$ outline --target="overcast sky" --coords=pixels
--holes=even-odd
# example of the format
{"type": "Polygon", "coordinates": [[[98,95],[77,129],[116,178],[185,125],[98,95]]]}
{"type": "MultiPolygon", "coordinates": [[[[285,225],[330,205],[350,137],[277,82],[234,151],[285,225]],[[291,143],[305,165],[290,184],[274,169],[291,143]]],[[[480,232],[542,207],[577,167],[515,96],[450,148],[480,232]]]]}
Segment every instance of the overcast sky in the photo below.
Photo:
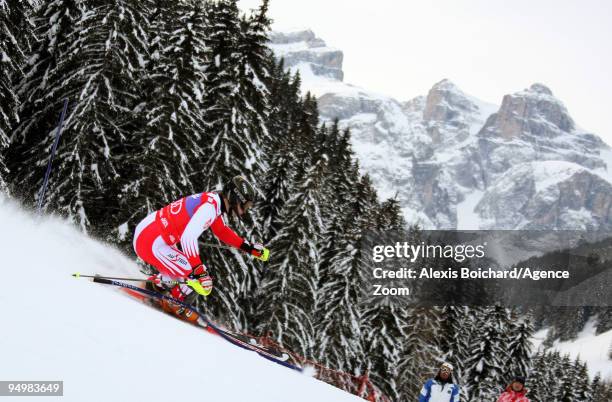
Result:
{"type": "MultiPolygon", "coordinates": [[[[311,29],[330,46],[344,51],[344,81],[403,100],[426,93],[435,82],[447,77],[465,92],[483,100],[500,104],[503,95],[521,90],[536,82],[545,84],[563,101],[578,125],[599,135],[612,145],[612,78],[612,1],[602,0],[512,0],[431,0],[427,1],[379,0],[270,0],[270,17],[275,21],[273,28],[279,30],[302,27],[311,29]]],[[[239,5],[245,10],[259,6],[260,0],[240,0],[239,5]]]]}

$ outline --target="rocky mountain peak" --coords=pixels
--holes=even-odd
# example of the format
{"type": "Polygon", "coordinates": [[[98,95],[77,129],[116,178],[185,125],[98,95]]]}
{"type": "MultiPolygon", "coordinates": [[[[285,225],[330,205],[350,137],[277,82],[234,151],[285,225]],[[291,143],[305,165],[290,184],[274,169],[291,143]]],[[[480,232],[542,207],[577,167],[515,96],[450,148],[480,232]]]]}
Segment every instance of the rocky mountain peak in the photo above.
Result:
{"type": "Polygon", "coordinates": [[[425,121],[442,121],[447,122],[457,120],[464,112],[471,113],[478,109],[476,105],[453,83],[449,79],[444,79],[433,86],[427,95],[423,117],[425,121]]]}
{"type": "Polygon", "coordinates": [[[546,86],[540,83],[535,83],[533,84],[532,84],[528,90],[528,91],[553,96],[553,94],[551,90],[546,86]]]}
{"type": "Polygon", "coordinates": [[[317,38],[313,31],[309,29],[305,29],[303,30],[298,30],[287,32],[271,32],[269,36],[270,42],[276,44],[287,44],[303,42],[307,43],[309,47],[325,47],[325,43],[322,39],[317,38]]]}
{"type": "Polygon", "coordinates": [[[313,75],[329,78],[342,81],[344,76],[342,69],[343,57],[343,52],[334,48],[328,47],[324,41],[316,36],[310,29],[287,32],[271,32],[269,36],[269,46],[278,58],[283,58],[285,63],[285,67],[295,69],[300,69],[304,74],[304,69],[309,69],[313,75]]]}
{"type": "Polygon", "coordinates": [[[449,91],[460,91],[459,89],[453,82],[446,78],[445,78],[440,81],[436,83],[432,86],[432,90],[449,91]]]}
{"type": "Polygon", "coordinates": [[[562,102],[553,96],[552,91],[543,84],[535,83],[528,89],[504,96],[501,107],[498,112],[491,117],[483,129],[483,133],[494,133],[506,140],[511,140],[515,138],[523,138],[544,139],[557,137],[575,130],[575,124],[562,102]]]}

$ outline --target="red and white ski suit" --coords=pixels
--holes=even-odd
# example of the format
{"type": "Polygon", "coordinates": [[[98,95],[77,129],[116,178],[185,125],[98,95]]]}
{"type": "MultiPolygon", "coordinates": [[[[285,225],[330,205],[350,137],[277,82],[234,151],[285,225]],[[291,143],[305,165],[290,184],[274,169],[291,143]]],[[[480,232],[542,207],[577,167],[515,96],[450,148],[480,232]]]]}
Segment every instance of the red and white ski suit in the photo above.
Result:
{"type": "Polygon", "coordinates": [[[245,241],[225,224],[222,215],[222,201],[219,195],[212,191],[188,196],[178,200],[151,214],[142,220],[136,227],[133,244],[135,252],[141,259],[158,269],[160,273],[172,278],[183,278],[188,276],[194,268],[201,264],[198,245],[198,239],[205,230],[210,228],[218,239],[229,245],[239,249],[245,241]],[[181,250],[176,247],[180,243],[181,250]]]}
{"type": "Polygon", "coordinates": [[[529,398],[526,397],[527,389],[523,388],[523,390],[518,392],[514,391],[509,385],[505,392],[501,394],[497,402],[530,402],[529,398]]]}

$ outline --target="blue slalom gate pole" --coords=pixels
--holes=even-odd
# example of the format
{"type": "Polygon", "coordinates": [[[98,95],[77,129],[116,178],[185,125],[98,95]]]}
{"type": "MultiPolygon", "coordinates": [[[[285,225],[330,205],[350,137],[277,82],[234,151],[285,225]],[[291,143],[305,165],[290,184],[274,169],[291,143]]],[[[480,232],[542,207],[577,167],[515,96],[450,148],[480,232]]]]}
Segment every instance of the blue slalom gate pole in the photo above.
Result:
{"type": "Polygon", "coordinates": [[[59,141],[64,120],[68,105],[68,99],[66,98],[63,105],[63,109],[61,113],[59,121],[56,135],[52,150],[46,171],[42,187],[40,191],[39,196],[37,207],[37,210],[40,215],[42,210],[42,206],[47,187],[48,181],[52,167],[52,163],[56,152],[59,141]]]}

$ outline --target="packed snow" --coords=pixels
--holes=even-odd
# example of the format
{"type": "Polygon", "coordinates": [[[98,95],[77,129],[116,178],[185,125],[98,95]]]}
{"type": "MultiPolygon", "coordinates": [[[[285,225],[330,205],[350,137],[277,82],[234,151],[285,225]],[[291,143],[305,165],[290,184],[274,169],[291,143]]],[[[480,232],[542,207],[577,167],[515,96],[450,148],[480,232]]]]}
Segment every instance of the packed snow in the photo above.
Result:
{"type": "Polygon", "coordinates": [[[475,210],[478,203],[482,198],[484,193],[483,191],[473,191],[466,194],[464,201],[457,205],[457,230],[476,230],[480,229],[481,223],[481,219],[479,215],[475,210]]]}
{"type": "MultiPolygon", "coordinates": [[[[568,354],[573,358],[579,357],[581,360],[586,361],[589,369],[589,373],[592,378],[599,372],[603,379],[612,380],[612,361],[608,356],[609,349],[612,344],[612,330],[596,335],[596,317],[592,317],[585,325],[582,331],[578,334],[577,339],[565,342],[555,341],[551,349],[559,351],[562,355],[568,354]]],[[[534,350],[540,349],[549,329],[545,328],[534,334],[534,350]]]]}
{"type": "Polygon", "coordinates": [[[0,221],[3,225],[1,240],[4,259],[2,274],[4,286],[0,296],[0,306],[5,324],[0,335],[0,380],[64,380],[64,401],[102,401],[117,400],[164,401],[279,401],[357,401],[361,399],[317,380],[266,360],[252,352],[243,350],[201,330],[156,311],[131,299],[115,288],[71,277],[73,272],[119,275],[142,277],[135,262],[110,246],[89,238],[61,219],[34,216],[8,201],[0,199],[0,221]]]}

